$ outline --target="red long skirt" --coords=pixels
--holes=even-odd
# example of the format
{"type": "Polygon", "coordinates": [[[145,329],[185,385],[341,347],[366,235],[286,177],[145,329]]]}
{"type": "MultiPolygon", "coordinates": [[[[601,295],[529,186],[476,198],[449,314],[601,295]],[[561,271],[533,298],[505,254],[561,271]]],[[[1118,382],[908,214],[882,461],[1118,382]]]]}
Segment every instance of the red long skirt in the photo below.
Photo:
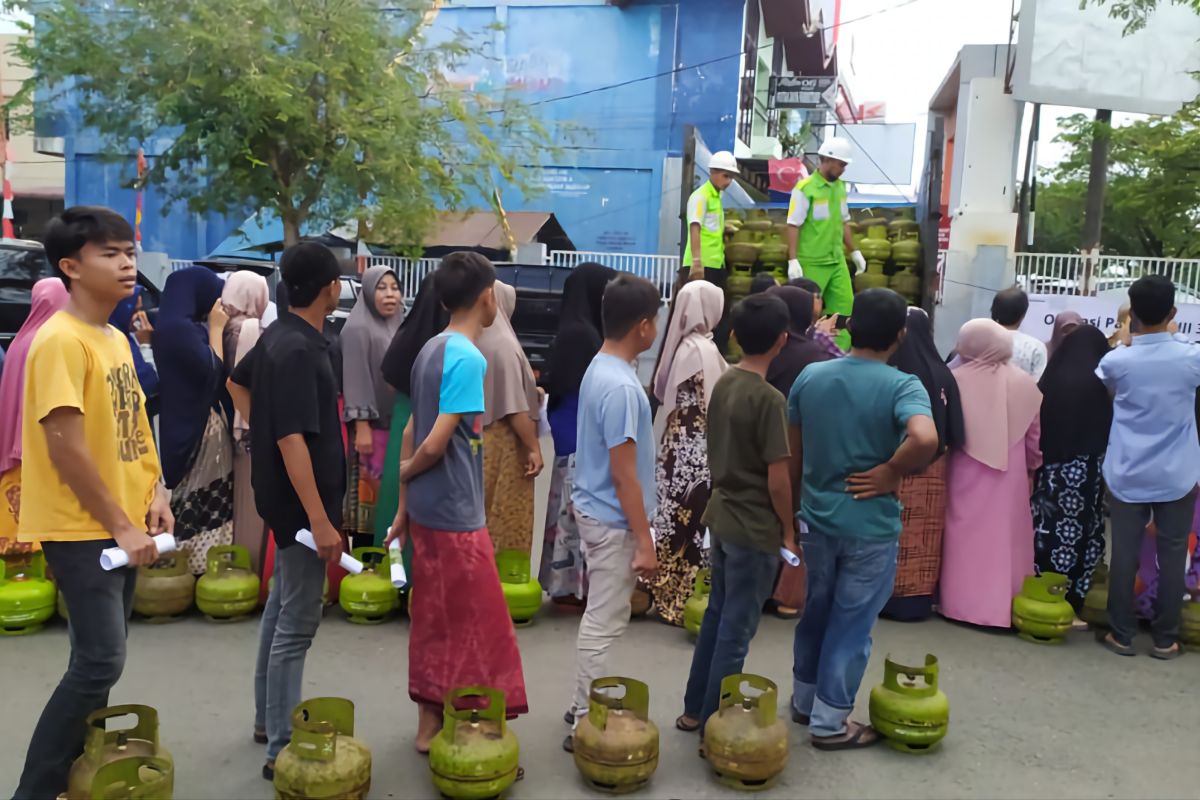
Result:
{"type": "Polygon", "coordinates": [[[410,596],[409,693],[413,701],[441,707],[449,690],[470,686],[485,686],[504,691],[508,718],[528,712],[522,664],[514,629],[502,592],[488,529],[467,532],[437,531],[410,521],[409,529],[413,545],[414,590],[410,596]]]}

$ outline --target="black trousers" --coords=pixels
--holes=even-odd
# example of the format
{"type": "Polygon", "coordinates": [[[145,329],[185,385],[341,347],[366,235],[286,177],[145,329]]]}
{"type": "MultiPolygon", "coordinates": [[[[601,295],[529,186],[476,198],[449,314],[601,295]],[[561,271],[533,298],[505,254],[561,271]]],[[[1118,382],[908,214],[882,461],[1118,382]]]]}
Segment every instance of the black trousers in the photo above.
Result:
{"type": "Polygon", "coordinates": [[[115,544],[109,540],[81,542],[43,542],[43,550],[65,599],[70,619],[69,635],[71,650],[67,669],[44,709],[32,735],[24,768],[13,800],[46,800],[66,791],[70,766],[83,751],[86,717],[92,712],[107,706],[110,690],[120,678],[125,663],[127,624],[132,608],[137,569],[127,567],[105,572],[100,565],[100,551],[115,544]]]}

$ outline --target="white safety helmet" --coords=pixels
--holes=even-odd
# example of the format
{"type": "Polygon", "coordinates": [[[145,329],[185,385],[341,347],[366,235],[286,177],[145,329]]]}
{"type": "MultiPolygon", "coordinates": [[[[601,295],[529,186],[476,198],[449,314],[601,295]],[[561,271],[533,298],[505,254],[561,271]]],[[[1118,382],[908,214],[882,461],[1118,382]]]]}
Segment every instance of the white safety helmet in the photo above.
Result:
{"type": "Polygon", "coordinates": [[[852,162],[852,157],[853,149],[850,143],[845,139],[838,137],[828,137],[821,146],[818,151],[819,156],[833,159],[841,162],[849,166],[852,162]]]}
{"type": "Polygon", "coordinates": [[[739,173],[739,166],[733,154],[728,151],[720,151],[713,154],[710,159],[708,166],[709,171],[720,170],[734,174],[739,173]]]}

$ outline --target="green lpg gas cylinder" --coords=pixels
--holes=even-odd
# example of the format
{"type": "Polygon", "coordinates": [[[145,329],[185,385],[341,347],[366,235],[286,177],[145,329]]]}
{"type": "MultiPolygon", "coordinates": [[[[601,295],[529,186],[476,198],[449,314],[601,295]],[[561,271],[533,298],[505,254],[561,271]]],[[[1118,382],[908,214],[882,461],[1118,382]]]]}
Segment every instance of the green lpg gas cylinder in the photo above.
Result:
{"type": "Polygon", "coordinates": [[[593,680],[590,689],[589,712],[577,725],[574,732],[574,761],[586,784],[599,792],[624,793],[638,790],[647,784],[657,768],[659,755],[659,731],[648,716],[649,702],[648,687],[644,682],[622,677],[610,677],[593,680]],[[623,693],[617,697],[610,693],[611,689],[622,689],[623,693]]]}
{"type": "Polygon", "coordinates": [[[46,577],[45,554],[39,551],[10,557],[0,562],[4,570],[0,578],[0,635],[12,636],[30,634],[40,630],[44,623],[54,615],[56,604],[56,589],[54,583],[46,577]]]}
{"type": "Polygon", "coordinates": [[[1200,602],[1190,601],[1183,606],[1181,620],[1180,637],[1185,644],[1193,646],[1200,646],[1200,602]]]}
{"type": "Polygon", "coordinates": [[[699,569],[695,576],[693,592],[685,602],[684,615],[684,628],[692,638],[698,636],[707,607],[711,586],[711,574],[709,569],[699,569]]]}
{"type": "Polygon", "coordinates": [[[275,763],[274,784],[276,800],[364,800],[370,788],[372,760],[369,748],[354,736],[354,704],[347,699],[327,697],[303,701],[295,709],[292,716],[293,731],[291,741],[279,755],[275,763]]]}
{"type": "Polygon", "coordinates": [[[439,793],[452,800],[481,800],[502,795],[515,781],[519,764],[519,743],[506,723],[505,695],[501,690],[482,687],[466,687],[450,691],[445,699],[443,728],[431,743],[429,762],[432,782],[439,793]]]}
{"type": "Polygon", "coordinates": [[[1108,628],[1109,620],[1107,609],[1108,595],[1108,566],[1103,562],[1099,562],[1094,569],[1088,591],[1085,596],[1083,605],[1080,611],[1080,617],[1090,625],[1099,628],[1108,628]]]}
{"type": "Polygon", "coordinates": [[[1060,644],[1069,632],[1075,615],[1073,609],[1064,597],[1068,586],[1068,577],[1057,573],[1046,572],[1039,576],[1026,576],[1021,592],[1012,601],[1012,622],[1022,638],[1032,642],[1044,644],[1060,644]]]}
{"type": "Polygon", "coordinates": [[[209,619],[216,621],[231,621],[246,618],[257,609],[260,579],[252,572],[250,554],[246,548],[238,545],[225,545],[210,548],[207,554],[207,571],[197,582],[195,591],[196,605],[209,619]]]}
{"type": "Polygon", "coordinates": [[[718,710],[705,722],[704,745],[706,758],[721,783],[737,789],[755,791],[770,788],[786,766],[788,758],[788,737],[785,723],[777,717],[777,686],[767,678],[750,674],[734,674],[722,679],[718,710]],[[747,685],[755,691],[748,695],[742,688],[747,685]]]}
{"type": "Polygon", "coordinates": [[[86,734],[83,753],[74,763],[69,771],[67,800],[93,800],[92,789],[101,769],[110,763],[133,757],[150,757],[156,759],[158,777],[156,797],[170,797],[173,790],[173,760],[169,752],[160,745],[157,711],[150,706],[132,704],[109,707],[95,711],[86,718],[86,734]],[[107,730],[105,721],[131,715],[137,719],[133,727],[107,730]]]}
{"type": "Polygon", "coordinates": [[[391,584],[389,556],[386,549],[377,547],[359,547],[352,551],[352,556],[364,564],[363,572],[356,575],[348,575],[342,579],[339,591],[339,604],[346,613],[350,622],[358,624],[377,624],[383,622],[391,612],[397,608],[399,603],[399,591],[391,584]]]}
{"type": "Polygon", "coordinates": [[[128,756],[106,763],[98,769],[93,780],[89,797],[95,800],[172,800],[173,768],[170,760],[154,756],[128,756]]]}
{"type": "Polygon", "coordinates": [[[135,612],[153,622],[163,622],[172,621],[191,608],[195,597],[196,580],[187,568],[187,556],[177,551],[161,557],[155,564],[139,567],[133,606],[135,612]]]}
{"type": "Polygon", "coordinates": [[[938,687],[938,658],[928,653],[923,667],[909,667],[886,658],[884,682],[873,688],[870,695],[870,717],[872,727],[887,739],[890,746],[903,752],[914,753],[927,753],[944,738],[948,730],[949,716],[949,700],[938,687]]]}
{"type": "Polygon", "coordinates": [[[542,604],[542,588],[537,580],[531,577],[530,554],[521,550],[507,549],[498,552],[496,558],[501,586],[509,612],[514,624],[521,626],[530,624],[542,604]]]}

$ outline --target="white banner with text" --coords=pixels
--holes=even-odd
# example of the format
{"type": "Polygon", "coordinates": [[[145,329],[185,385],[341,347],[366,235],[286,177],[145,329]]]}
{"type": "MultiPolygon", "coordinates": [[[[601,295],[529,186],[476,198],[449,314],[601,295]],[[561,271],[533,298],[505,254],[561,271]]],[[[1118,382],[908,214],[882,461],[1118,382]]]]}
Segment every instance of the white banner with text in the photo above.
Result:
{"type": "MultiPolygon", "coordinates": [[[[1051,336],[1056,315],[1065,311],[1074,311],[1109,336],[1116,330],[1119,308],[1125,300],[1121,298],[1031,294],[1029,310],[1020,330],[1047,343],[1051,336]]],[[[1185,303],[1178,305],[1175,319],[1180,332],[1200,344],[1200,304],[1185,303]]]]}

